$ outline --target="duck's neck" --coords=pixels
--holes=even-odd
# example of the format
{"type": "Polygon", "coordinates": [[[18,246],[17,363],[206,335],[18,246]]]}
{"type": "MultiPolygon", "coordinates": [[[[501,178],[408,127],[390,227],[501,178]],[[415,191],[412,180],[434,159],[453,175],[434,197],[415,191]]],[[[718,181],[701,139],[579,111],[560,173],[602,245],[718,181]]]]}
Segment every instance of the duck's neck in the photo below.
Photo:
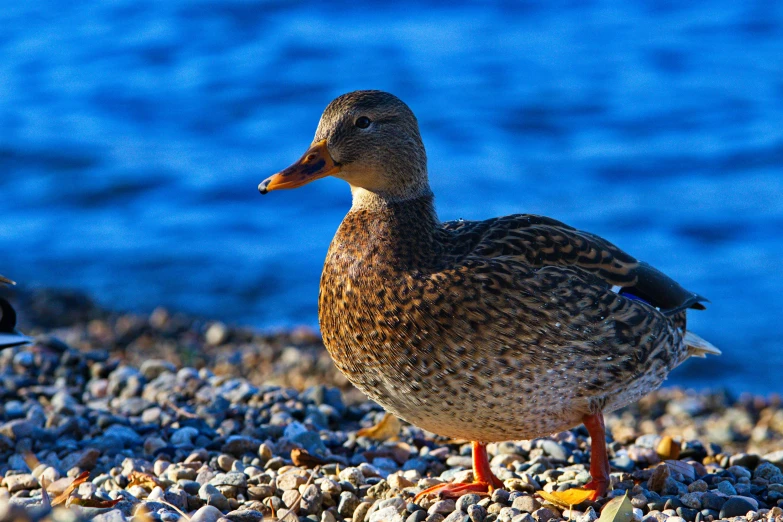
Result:
{"type": "Polygon", "coordinates": [[[433,257],[437,257],[440,250],[438,241],[440,225],[434,206],[434,197],[427,186],[427,191],[415,197],[407,199],[392,200],[363,189],[353,189],[354,202],[351,210],[346,217],[341,228],[352,235],[361,239],[363,253],[358,255],[367,260],[366,256],[372,257],[374,262],[389,262],[399,266],[417,266],[430,265],[433,257]]]}
{"type": "MultiPolygon", "coordinates": [[[[412,186],[408,186],[375,191],[368,190],[357,186],[350,185],[353,199],[351,210],[357,210],[382,211],[393,205],[404,205],[408,202],[414,201],[428,197],[432,200],[433,195],[428,183],[424,182],[412,186]]],[[[432,211],[434,214],[434,206],[432,211]]]]}

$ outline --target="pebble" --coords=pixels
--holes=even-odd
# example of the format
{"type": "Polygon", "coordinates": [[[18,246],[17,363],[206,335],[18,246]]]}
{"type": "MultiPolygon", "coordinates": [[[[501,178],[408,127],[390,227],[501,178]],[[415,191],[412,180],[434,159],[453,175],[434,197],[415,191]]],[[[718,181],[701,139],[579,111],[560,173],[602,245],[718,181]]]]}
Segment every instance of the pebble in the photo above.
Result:
{"type": "Polygon", "coordinates": [[[215,507],[211,505],[207,505],[198,509],[190,518],[190,522],[217,522],[223,515],[221,511],[215,507]]]}
{"type": "Polygon", "coordinates": [[[728,499],[722,507],[719,514],[720,518],[727,518],[737,516],[745,516],[748,512],[757,510],[757,506],[755,506],[746,498],[734,496],[728,499]]]}
{"type": "Polygon", "coordinates": [[[429,514],[439,513],[440,514],[446,514],[450,513],[456,509],[456,505],[454,500],[450,499],[444,499],[436,502],[432,504],[428,510],[429,514]]]}

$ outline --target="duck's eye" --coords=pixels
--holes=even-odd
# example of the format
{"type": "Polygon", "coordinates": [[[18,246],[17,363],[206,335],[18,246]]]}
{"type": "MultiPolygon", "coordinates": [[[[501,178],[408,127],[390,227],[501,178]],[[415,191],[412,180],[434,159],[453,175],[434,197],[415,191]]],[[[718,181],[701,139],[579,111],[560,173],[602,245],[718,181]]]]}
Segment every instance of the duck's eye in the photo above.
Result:
{"type": "Polygon", "coordinates": [[[364,129],[368,128],[371,123],[371,121],[368,117],[364,116],[362,116],[357,119],[355,123],[356,127],[363,129],[364,129]]]}

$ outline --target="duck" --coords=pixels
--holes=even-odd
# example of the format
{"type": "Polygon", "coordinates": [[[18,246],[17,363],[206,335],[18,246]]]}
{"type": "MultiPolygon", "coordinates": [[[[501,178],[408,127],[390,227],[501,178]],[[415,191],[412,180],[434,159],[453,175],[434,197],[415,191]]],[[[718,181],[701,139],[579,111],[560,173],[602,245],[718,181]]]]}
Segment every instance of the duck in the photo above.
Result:
{"type": "MultiPolygon", "coordinates": [[[[14,309],[6,299],[0,297],[0,328],[0,350],[27,344],[32,340],[30,338],[20,333],[16,329],[16,321],[17,317],[14,309]]],[[[15,285],[15,282],[1,275],[0,276],[0,285],[15,285]]]]}
{"type": "Polygon", "coordinates": [[[487,494],[504,485],[490,469],[487,443],[538,438],[584,425],[590,437],[590,480],[583,487],[589,500],[607,495],[610,467],[607,453],[604,414],[634,402],[660,386],[670,372],[688,358],[720,354],[720,350],[686,328],[687,310],[705,310],[706,298],[688,290],[650,264],[640,261],[605,239],[541,215],[517,214],[477,221],[439,221],[428,177],[427,157],[415,115],[401,99],[384,91],[366,90],[343,94],[328,104],[321,117],[309,148],[297,162],[259,183],[260,194],[300,187],[328,175],[348,182],[353,202],[329,246],[320,282],[318,316],[323,341],[337,368],[360,390],[391,413],[427,431],[452,439],[471,441],[473,481],[432,486],[416,495],[416,502],[430,495],[455,498],[468,492],[487,494]]]}

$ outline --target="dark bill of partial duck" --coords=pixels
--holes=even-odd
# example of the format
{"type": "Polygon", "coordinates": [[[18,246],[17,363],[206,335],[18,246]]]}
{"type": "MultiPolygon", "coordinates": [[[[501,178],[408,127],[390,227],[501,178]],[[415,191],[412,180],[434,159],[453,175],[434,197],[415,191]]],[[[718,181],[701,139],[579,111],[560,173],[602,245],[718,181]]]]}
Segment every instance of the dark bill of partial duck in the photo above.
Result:
{"type": "Polygon", "coordinates": [[[296,163],[266,179],[258,185],[258,190],[262,195],[275,190],[296,188],[321,178],[341,172],[341,165],[335,162],[328,150],[325,139],[314,144],[296,163]]]}

